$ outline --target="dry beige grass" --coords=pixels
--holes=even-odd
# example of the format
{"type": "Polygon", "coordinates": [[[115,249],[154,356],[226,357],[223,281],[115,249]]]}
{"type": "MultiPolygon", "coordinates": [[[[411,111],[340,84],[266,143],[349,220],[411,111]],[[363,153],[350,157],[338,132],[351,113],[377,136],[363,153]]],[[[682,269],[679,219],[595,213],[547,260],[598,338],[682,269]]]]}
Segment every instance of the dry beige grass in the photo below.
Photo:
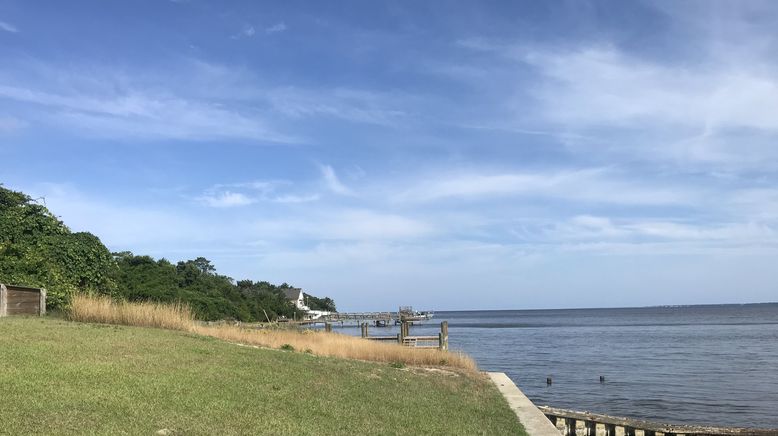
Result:
{"type": "Polygon", "coordinates": [[[75,296],[71,302],[69,317],[74,321],[102,323],[161,328],[186,331],[208,336],[235,343],[272,348],[280,348],[285,345],[291,345],[295,350],[312,353],[316,355],[381,362],[400,362],[408,365],[421,366],[444,366],[472,371],[478,370],[475,362],[465,354],[453,352],[446,352],[435,349],[418,349],[400,346],[399,344],[370,341],[355,337],[322,331],[273,329],[249,329],[231,325],[206,326],[197,324],[189,308],[183,305],[172,305],[157,303],[139,303],[115,302],[105,297],[75,296]]]}
{"type": "Polygon", "coordinates": [[[395,343],[376,342],[342,334],[317,331],[282,330],[278,329],[255,330],[242,328],[237,326],[223,325],[219,326],[196,326],[195,332],[233,342],[272,348],[280,348],[289,343],[295,350],[311,352],[316,355],[381,362],[401,362],[409,365],[422,366],[446,366],[471,370],[477,370],[475,362],[468,356],[461,353],[440,351],[436,349],[418,349],[401,346],[395,343]]]}
{"type": "Polygon", "coordinates": [[[133,326],[152,327],[175,330],[192,331],[194,326],[194,317],[189,307],[181,304],[167,304],[148,302],[116,302],[107,297],[99,296],[75,295],[71,301],[69,312],[69,318],[75,321],[125,325],[133,326]]]}

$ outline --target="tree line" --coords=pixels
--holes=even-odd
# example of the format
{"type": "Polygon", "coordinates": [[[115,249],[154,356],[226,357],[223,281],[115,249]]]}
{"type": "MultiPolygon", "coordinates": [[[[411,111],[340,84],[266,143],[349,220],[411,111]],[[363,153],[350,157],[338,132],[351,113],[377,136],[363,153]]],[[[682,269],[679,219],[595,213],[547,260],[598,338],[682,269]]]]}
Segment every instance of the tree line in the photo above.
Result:
{"type": "MultiPolygon", "coordinates": [[[[290,318],[303,315],[284,297],[284,290],[293,288],[287,284],[275,285],[265,281],[240,280],[236,282],[231,278],[217,273],[215,266],[204,257],[173,263],[166,259],[155,259],[146,255],[136,255],[128,251],[111,253],[97,237],[87,232],[73,232],[44,206],[23,193],[10,190],[0,185],[0,282],[46,288],[48,292],[47,308],[52,310],[65,309],[71,295],[79,292],[102,295],[132,301],[180,302],[189,305],[200,320],[234,319],[247,322],[275,320],[281,317],[290,318]]],[[[335,302],[328,297],[319,298],[306,294],[306,302],[311,309],[335,311],[335,302]]]]}

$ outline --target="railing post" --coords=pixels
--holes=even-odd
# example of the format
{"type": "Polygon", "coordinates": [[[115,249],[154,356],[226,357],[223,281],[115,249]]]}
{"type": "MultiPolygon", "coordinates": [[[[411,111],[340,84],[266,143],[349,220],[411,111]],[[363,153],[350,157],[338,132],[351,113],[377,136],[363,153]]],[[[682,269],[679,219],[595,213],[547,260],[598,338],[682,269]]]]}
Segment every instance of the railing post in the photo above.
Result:
{"type": "Polygon", "coordinates": [[[656,436],[656,432],[652,430],[643,430],[643,435],[646,436],[656,436]]]}
{"type": "Polygon", "coordinates": [[[441,331],[439,335],[439,348],[444,351],[448,350],[448,321],[441,321],[441,331]]]}
{"type": "Polygon", "coordinates": [[[615,424],[604,423],[605,436],[616,436],[616,428],[615,424]]]}
{"type": "Polygon", "coordinates": [[[42,288],[38,291],[40,292],[39,307],[39,315],[42,316],[46,314],[46,303],[47,293],[46,289],[42,288]]]}
{"type": "Polygon", "coordinates": [[[624,436],[635,436],[635,428],[630,426],[625,426],[627,425],[623,426],[624,432],[624,436]]]}
{"type": "Polygon", "coordinates": [[[564,435],[567,436],[576,436],[576,419],[574,418],[565,418],[564,420],[565,422],[564,435]]]}
{"type": "Polygon", "coordinates": [[[552,424],[556,427],[557,423],[557,417],[554,415],[547,414],[546,416],[552,424]]]}
{"type": "Polygon", "coordinates": [[[7,314],[7,289],[5,285],[4,284],[0,284],[0,317],[6,316],[7,314]]]}
{"type": "Polygon", "coordinates": [[[586,420],[588,421],[584,421],[584,432],[585,436],[596,436],[596,425],[597,425],[596,421],[586,420]]]}

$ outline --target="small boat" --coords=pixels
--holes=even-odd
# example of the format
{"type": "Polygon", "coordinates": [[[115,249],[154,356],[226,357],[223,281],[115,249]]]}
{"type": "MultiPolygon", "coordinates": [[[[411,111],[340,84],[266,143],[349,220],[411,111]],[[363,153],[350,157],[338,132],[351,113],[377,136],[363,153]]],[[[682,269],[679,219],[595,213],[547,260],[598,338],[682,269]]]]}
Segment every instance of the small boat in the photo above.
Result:
{"type": "Polygon", "coordinates": [[[414,310],[411,306],[402,306],[399,307],[397,319],[395,320],[395,324],[399,324],[403,322],[420,322],[429,320],[434,317],[434,311],[418,311],[414,310]]]}

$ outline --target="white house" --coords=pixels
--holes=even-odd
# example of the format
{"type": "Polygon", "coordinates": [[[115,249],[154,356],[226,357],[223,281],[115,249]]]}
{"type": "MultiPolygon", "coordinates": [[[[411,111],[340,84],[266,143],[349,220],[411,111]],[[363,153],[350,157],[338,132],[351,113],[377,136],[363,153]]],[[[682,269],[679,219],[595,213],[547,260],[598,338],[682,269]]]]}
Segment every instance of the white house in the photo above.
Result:
{"type": "Polygon", "coordinates": [[[303,292],[300,288],[290,288],[283,291],[286,299],[292,303],[297,308],[303,311],[308,311],[311,309],[305,305],[304,297],[303,292]]]}

